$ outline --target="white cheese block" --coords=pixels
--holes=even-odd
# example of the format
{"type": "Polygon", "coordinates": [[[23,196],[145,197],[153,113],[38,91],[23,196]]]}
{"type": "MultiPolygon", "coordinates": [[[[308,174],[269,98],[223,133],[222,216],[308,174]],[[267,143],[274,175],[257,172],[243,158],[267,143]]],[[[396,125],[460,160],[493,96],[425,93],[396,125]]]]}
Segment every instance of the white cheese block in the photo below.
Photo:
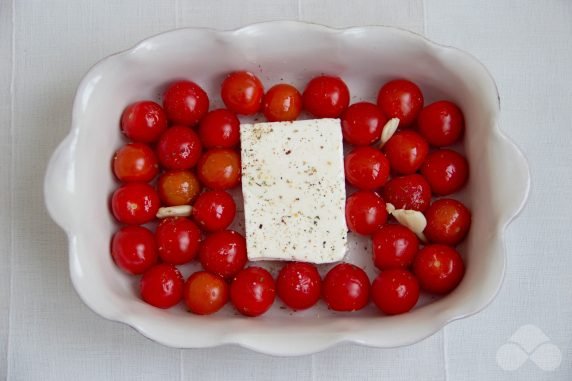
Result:
{"type": "Polygon", "coordinates": [[[241,143],[242,181],[246,226],[247,251],[249,260],[291,260],[315,263],[328,263],[341,261],[346,253],[347,233],[345,218],[345,190],[342,135],[339,118],[300,121],[246,124],[240,125],[241,143]]]}

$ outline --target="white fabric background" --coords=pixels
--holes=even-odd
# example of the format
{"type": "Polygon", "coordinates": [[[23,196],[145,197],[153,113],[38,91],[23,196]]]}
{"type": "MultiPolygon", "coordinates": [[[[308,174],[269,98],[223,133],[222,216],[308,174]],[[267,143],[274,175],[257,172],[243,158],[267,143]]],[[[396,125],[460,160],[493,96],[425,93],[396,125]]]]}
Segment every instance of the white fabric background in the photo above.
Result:
{"type": "Polygon", "coordinates": [[[524,1],[520,0],[370,0],[353,2],[338,0],[258,0],[243,2],[229,0],[113,1],[84,1],[0,0],[0,379],[19,380],[156,380],[225,380],[375,380],[572,380],[572,369],[572,115],[572,2],[567,0],[524,1]],[[467,50],[484,62],[498,82],[502,100],[502,128],[520,145],[529,158],[532,174],[532,191],[526,208],[507,233],[508,269],[504,285],[495,301],[479,315],[453,323],[424,341],[408,347],[384,350],[342,345],[316,355],[293,358],[272,358],[233,346],[203,350],[173,350],[149,341],[128,327],[101,319],[82,304],[73,290],[68,276],[66,237],[48,217],[42,200],[42,184],[46,161],[57,144],[68,132],[74,90],[84,72],[99,58],[126,48],[154,33],[182,26],[205,26],[228,29],[254,22],[277,19],[300,19],[336,26],[371,24],[395,25],[426,34],[429,38],[467,50]],[[514,372],[502,370],[495,361],[496,350],[523,324],[533,324],[542,329],[562,353],[562,364],[553,372],[542,371],[530,361],[514,372]]]}

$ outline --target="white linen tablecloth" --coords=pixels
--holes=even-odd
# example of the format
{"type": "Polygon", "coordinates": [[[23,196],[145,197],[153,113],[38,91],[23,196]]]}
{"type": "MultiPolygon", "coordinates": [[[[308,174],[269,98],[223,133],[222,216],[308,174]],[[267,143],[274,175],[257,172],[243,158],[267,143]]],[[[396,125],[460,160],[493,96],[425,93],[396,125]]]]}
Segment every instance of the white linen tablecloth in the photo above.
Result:
{"type": "Polygon", "coordinates": [[[572,380],[572,0],[521,1],[515,0],[367,0],[363,1],[267,0],[74,1],[0,0],[0,379],[17,380],[227,380],[469,380],[572,380]],[[96,60],[128,47],[150,35],[177,27],[200,26],[228,29],[255,22],[279,19],[297,19],[337,26],[373,24],[395,25],[425,34],[433,40],[470,51],[490,69],[499,86],[502,103],[501,127],[521,147],[530,160],[533,188],[525,210],[507,232],[508,269],[503,287],[494,302],[480,314],[451,324],[428,339],[409,347],[381,350],[344,344],[315,355],[292,358],[276,358],[229,346],[203,350],[175,350],[151,342],[127,326],[105,320],[89,310],[76,295],[69,280],[66,236],[48,217],[43,203],[42,184],[47,159],[69,128],[74,91],[81,77],[96,60]]]}

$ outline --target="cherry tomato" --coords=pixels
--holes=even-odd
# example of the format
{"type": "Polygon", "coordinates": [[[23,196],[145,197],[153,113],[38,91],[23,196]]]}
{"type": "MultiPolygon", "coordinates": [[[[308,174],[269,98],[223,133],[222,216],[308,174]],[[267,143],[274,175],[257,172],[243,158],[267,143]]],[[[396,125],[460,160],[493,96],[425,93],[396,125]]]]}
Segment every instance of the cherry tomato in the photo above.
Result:
{"type": "Polygon", "coordinates": [[[113,163],[113,170],[116,177],[123,182],[149,182],[158,174],[158,164],[156,156],[152,149],[147,145],[140,143],[129,143],[117,150],[114,156],[113,163]]]}
{"type": "Polygon", "coordinates": [[[357,147],[347,154],[344,160],[345,178],[349,183],[362,190],[374,190],[382,187],[387,180],[389,176],[390,165],[388,160],[383,153],[376,149],[367,146],[365,147],[357,147]]]}
{"type": "Polygon", "coordinates": [[[115,233],[112,239],[111,248],[111,254],[117,266],[122,270],[127,273],[136,275],[144,272],[156,263],[157,257],[156,243],[153,234],[146,228],[139,226],[125,226],[115,233]]]}
{"type": "Polygon", "coordinates": [[[387,216],[386,205],[383,199],[377,193],[369,191],[359,191],[354,193],[347,198],[345,211],[346,221],[349,230],[361,235],[370,235],[377,231],[387,221],[387,216]]]}
{"type": "Polygon", "coordinates": [[[252,317],[261,315],[269,309],[275,300],[275,283],[270,273],[264,269],[259,267],[249,267],[238,273],[231,284],[230,289],[230,298],[232,303],[241,314],[252,317]]]}
{"type": "Polygon", "coordinates": [[[187,280],[184,287],[184,297],[187,307],[192,313],[200,315],[209,315],[214,313],[221,309],[226,303],[228,299],[229,287],[223,279],[217,276],[204,271],[200,271],[192,274],[187,280]]]}
{"type": "Polygon", "coordinates": [[[221,191],[206,191],[198,196],[194,204],[193,205],[192,214],[195,221],[200,227],[207,231],[212,232],[226,229],[232,222],[236,213],[236,205],[233,199],[227,192],[221,191]]]}
{"type": "Polygon", "coordinates": [[[412,175],[403,176],[393,178],[385,184],[382,195],[385,201],[394,205],[398,209],[409,209],[423,211],[428,208],[431,198],[431,189],[429,184],[422,175],[414,174],[412,175]]]}
{"type": "Polygon", "coordinates": [[[240,183],[241,175],[241,168],[240,155],[235,150],[214,148],[204,153],[199,161],[197,169],[199,180],[208,188],[216,190],[223,190],[233,188],[240,183]]]}
{"type": "Polygon", "coordinates": [[[433,202],[429,208],[425,212],[427,223],[424,233],[430,242],[444,244],[452,246],[456,245],[462,241],[466,236],[470,228],[471,222],[471,213],[461,202],[451,199],[440,199],[433,202]]]}
{"type": "Polygon", "coordinates": [[[384,146],[383,148],[393,171],[398,174],[404,175],[413,174],[420,168],[428,154],[429,150],[429,145],[419,134],[413,131],[405,130],[396,132],[384,146]]]}
{"type": "Polygon", "coordinates": [[[264,93],[264,89],[260,80],[252,73],[244,71],[239,71],[232,73],[226,77],[222,84],[221,91],[221,96],[224,103],[228,109],[238,114],[247,115],[251,115],[257,113],[261,106],[264,93]]]}
{"type": "Polygon", "coordinates": [[[420,112],[418,123],[418,127],[420,132],[431,145],[438,147],[451,145],[460,140],[464,130],[464,119],[462,111],[453,103],[448,101],[438,101],[427,106],[420,112]]]}
{"type": "Polygon", "coordinates": [[[194,259],[199,250],[201,236],[201,232],[195,224],[187,218],[178,217],[164,218],[157,227],[155,234],[158,247],[158,253],[163,262],[178,265],[187,263],[194,259]]]}
{"type": "Polygon", "coordinates": [[[240,234],[230,229],[225,231],[217,232],[210,235],[203,241],[199,251],[199,258],[202,265],[205,270],[218,275],[224,278],[230,278],[237,274],[243,268],[247,261],[246,239],[240,234]]]}
{"type": "Polygon", "coordinates": [[[371,293],[374,304],[384,313],[388,315],[392,315],[401,314],[410,311],[416,304],[419,298],[419,284],[416,278],[409,271],[402,269],[392,269],[381,272],[372,283],[371,293]]]}
{"type": "Polygon", "coordinates": [[[132,104],[125,108],[121,117],[121,130],[125,136],[135,142],[148,143],[156,141],[163,131],[167,129],[167,118],[165,112],[158,103],[150,101],[141,101],[132,104]]]}
{"type": "Polygon", "coordinates": [[[162,263],[150,268],[144,273],[140,281],[140,293],[143,300],[147,303],[156,307],[164,309],[169,308],[179,303],[183,296],[184,280],[178,269],[174,266],[169,264],[162,263]]]}
{"type": "Polygon", "coordinates": [[[201,154],[201,144],[198,135],[190,128],[178,125],[170,128],[162,134],[156,148],[160,164],[167,169],[183,170],[193,168],[198,161],[201,154]]]}
{"type": "Polygon", "coordinates": [[[421,288],[429,292],[437,294],[444,294],[450,292],[459,284],[463,277],[464,273],[464,264],[458,252],[454,249],[448,246],[437,244],[432,245],[428,245],[421,249],[415,259],[413,265],[413,271],[419,281],[421,288]]]}
{"type": "Polygon", "coordinates": [[[382,130],[387,121],[387,119],[376,105],[368,102],[360,102],[349,106],[342,115],[341,120],[343,137],[346,142],[355,145],[368,145],[380,139],[382,130]]]}
{"type": "Polygon", "coordinates": [[[421,169],[421,173],[427,180],[430,185],[431,189],[435,194],[442,195],[448,195],[460,190],[466,185],[469,175],[469,166],[467,160],[460,154],[454,151],[447,149],[441,149],[432,152],[428,155],[421,169]]]}
{"type": "Polygon", "coordinates": [[[263,112],[266,118],[269,122],[282,121],[293,121],[297,119],[301,112],[302,108],[302,96],[296,88],[287,84],[278,84],[268,90],[263,99],[263,112]]]}
{"type": "Polygon", "coordinates": [[[423,106],[424,100],[421,91],[417,85],[410,81],[402,79],[397,79],[389,82],[382,86],[378,94],[377,103],[385,115],[390,118],[399,118],[401,127],[406,127],[412,125],[415,121],[423,106]]]}
{"type": "Polygon", "coordinates": [[[191,127],[197,124],[203,115],[207,113],[209,106],[209,99],[206,92],[200,86],[193,82],[189,81],[179,81],[170,85],[164,93],[163,103],[167,117],[172,123],[185,125],[191,127]]]}
{"type": "Polygon", "coordinates": [[[381,270],[385,270],[393,268],[406,268],[411,264],[419,248],[419,241],[416,235],[406,227],[398,224],[385,224],[372,237],[373,260],[376,267],[381,270]]]}
{"type": "Polygon", "coordinates": [[[332,268],[326,275],[323,282],[323,297],[329,308],[336,311],[353,311],[362,309],[368,304],[369,300],[370,283],[366,273],[360,268],[352,264],[346,263],[341,263],[332,268]]]}
{"type": "Polygon", "coordinates": [[[155,217],[160,205],[159,198],[156,191],[149,185],[144,183],[127,183],[118,188],[112,195],[111,203],[113,215],[119,222],[131,225],[140,225],[152,221],[155,217]]]}
{"type": "Polygon", "coordinates": [[[340,116],[349,105],[350,96],[348,88],[342,79],[338,77],[328,76],[323,75],[314,78],[308,83],[303,93],[303,105],[306,110],[313,115],[319,118],[336,118],[340,116]]]}
{"type": "Polygon", "coordinates": [[[292,262],[285,265],[281,270],[278,276],[276,284],[277,288],[277,293],[280,298],[286,305],[295,310],[301,310],[309,308],[316,304],[320,297],[321,293],[321,278],[316,267],[310,263],[292,262]]]}
{"type": "Polygon", "coordinates": [[[203,146],[208,149],[213,148],[231,148],[238,145],[240,138],[240,122],[236,115],[230,111],[225,109],[217,109],[206,114],[200,122],[198,132],[201,141],[203,146]]]}
{"type": "Polygon", "coordinates": [[[191,171],[169,171],[163,173],[159,178],[157,185],[159,196],[164,205],[171,206],[183,205],[190,204],[195,197],[200,193],[201,187],[197,178],[191,171]]]}

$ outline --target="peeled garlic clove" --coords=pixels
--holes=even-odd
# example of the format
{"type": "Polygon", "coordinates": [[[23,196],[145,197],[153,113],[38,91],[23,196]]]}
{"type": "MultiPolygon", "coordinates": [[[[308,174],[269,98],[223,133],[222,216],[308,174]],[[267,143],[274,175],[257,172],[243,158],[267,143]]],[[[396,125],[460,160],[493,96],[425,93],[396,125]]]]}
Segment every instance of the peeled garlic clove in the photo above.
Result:
{"type": "Polygon", "coordinates": [[[399,118],[392,118],[385,124],[382,130],[380,141],[379,148],[382,148],[385,143],[393,136],[398,127],[400,122],[399,118]]]}
{"type": "Polygon", "coordinates": [[[392,214],[396,209],[394,205],[390,203],[386,203],[386,210],[388,214],[392,214]]]}
{"type": "Polygon", "coordinates": [[[192,209],[191,205],[180,205],[178,206],[162,207],[157,211],[156,217],[160,219],[170,217],[187,217],[191,215],[192,209]]]}
{"type": "MultiPolygon", "coordinates": [[[[416,234],[421,241],[426,242],[427,240],[423,233],[423,232],[427,225],[427,221],[424,215],[420,212],[415,210],[398,209],[394,209],[390,213],[400,224],[408,228],[416,234]]],[[[393,209],[393,205],[389,204],[393,209]]],[[[385,209],[388,209],[387,205],[385,209]]]]}

